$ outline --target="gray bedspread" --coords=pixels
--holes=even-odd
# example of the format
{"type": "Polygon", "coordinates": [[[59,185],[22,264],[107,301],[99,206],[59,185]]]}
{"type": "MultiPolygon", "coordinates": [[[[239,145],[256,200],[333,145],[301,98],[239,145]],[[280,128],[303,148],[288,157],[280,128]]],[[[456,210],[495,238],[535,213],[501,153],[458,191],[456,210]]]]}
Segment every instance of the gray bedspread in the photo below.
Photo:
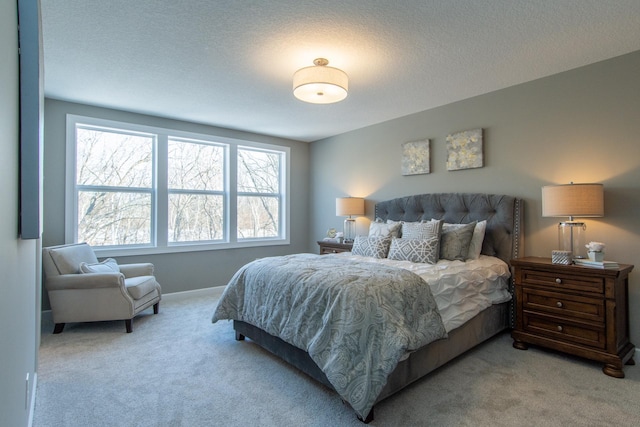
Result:
{"type": "Polygon", "coordinates": [[[223,319],[241,320],[258,327],[307,352],[325,374],[338,393],[361,417],[366,417],[390,374],[404,355],[446,335],[445,329],[430,289],[424,280],[410,271],[370,263],[349,261],[335,255],[298,254],[260,259],[243,266],[232,278],[219,301],[213,316],[213,322],[223,319]]]}

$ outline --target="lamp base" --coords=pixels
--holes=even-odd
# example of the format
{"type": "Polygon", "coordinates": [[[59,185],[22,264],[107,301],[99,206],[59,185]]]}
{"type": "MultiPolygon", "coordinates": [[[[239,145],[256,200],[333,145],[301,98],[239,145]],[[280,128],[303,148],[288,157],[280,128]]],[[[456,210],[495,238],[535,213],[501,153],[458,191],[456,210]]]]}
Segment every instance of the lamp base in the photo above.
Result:
{"type": "Polygon", "coordinates": [[[586,226],[584,222],[570,221],[558,223],[558,239],[559,249],[565,251],[571,251],[573,259],[579,259],[586,258],[587,253],[585,245],[585,236],[586,226]]]}
{"type": "Polygon", "coordinates": [[[349,218],[348,218],[344,220],[344,242],[347,243],[351,243],[354,241],[356,230],[356,223],[355,219],[349,218]]]}

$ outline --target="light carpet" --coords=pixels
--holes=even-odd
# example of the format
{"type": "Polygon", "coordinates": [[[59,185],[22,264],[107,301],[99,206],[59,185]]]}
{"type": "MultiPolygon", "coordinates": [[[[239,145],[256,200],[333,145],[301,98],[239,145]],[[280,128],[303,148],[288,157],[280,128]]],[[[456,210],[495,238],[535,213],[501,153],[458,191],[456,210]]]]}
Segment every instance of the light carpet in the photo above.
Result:
{"type": "MultiPolygon", "coordinates": [[[[210,323],[219,292],[209,296],[195,295],[163,299],[158,316],[149,310],[134,319],[134,332],[126,335],[123,322],[104,322],[67,325],[61,335],[51,335],[51,324],[44,324],[40,351],[34,427],[111,426],[362,426],[350,408],[342,404],[338,395],[266,352],[250,341],[236,342],[231,322],[210,323]]],[[[615,379],[602,374],[601,364],[537,348],[522,351],[512,348],[510,334],[504,333],[475,348],[397,394],[376,405],[373,426],[632,426],[640,424],[640,366],[625,366],[626,379],[615,379]]]]}

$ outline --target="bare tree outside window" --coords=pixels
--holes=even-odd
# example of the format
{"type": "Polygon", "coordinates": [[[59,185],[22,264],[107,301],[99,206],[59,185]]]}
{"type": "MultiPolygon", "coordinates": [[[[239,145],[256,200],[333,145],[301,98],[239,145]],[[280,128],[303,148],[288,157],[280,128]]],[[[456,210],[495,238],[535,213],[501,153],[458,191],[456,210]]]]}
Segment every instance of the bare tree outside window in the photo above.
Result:
{"type": "Polygon", "coordinates": [[[95,246],[128,245],[151,244],[151,220],[153,169],[153,145],[156,139],[152,136],[115,131],[110,131],[78,126],[76,130],[76,165],[78,233],[77,239],[95,246]]]}
{"type": "Polygon", "coordinates": [[[238,239],[249,238],[256,238],[275,237],[279,236],[280,209],[281,199],[280,192],[281,170],[281,153],[242,147],[238,149],[238,168],[237,181],[238,195],[237,202],[238,206],[237,215],[238,228],[237,233],[238,239]]]}
{"type": "Polygon", "coordinates": [[[288,148],[278,146],[231,139],[87,117],[68,115],[67,146],[76,161],[68,163],[69,208],[66,212],[66,239],[86,242],[107,252],[127,249],[134,253],[159,250],[165,252],[234,247],[276,244],[289,238],[285,236],[286,222],[288,148]]]}
{"type": "Polygon", "coordinates": [[[169,242],[207,241],[220,240],[224,238],[224,168],[225,150],[224,146],[200,141],[181,140],[176,138],[170,138],[168,145],[169,224],[169,242]]]}

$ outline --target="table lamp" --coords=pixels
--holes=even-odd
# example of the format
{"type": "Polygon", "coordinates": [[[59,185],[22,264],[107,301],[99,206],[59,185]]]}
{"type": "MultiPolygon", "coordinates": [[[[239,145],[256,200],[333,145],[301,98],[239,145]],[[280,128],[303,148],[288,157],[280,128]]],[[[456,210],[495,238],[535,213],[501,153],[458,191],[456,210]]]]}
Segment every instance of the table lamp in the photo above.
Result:
{"type": "Polygon", "coordinates": [[[602,217],[604,214],[603,185],[595,183],[576,184],[572,183],[562,185],[550,185],[542,187],[542,217],[568,217],[569,219],[558,224],[558,241],[560,250],[571,251],[573,258],[586,258],[585,237],[586,226],[584,222],[574,220],[574,217],[602,217]]]}
{"type": "Polygon", "coordinates": [[[364,199],[355,197],[336,198],[336,216],[348,216],[348,218],[344,220],[344,242],[349,243],[353,242],[356,234],[356,224],[355,219],[352,218],[352,215],[364,215],[364,199]]]}

